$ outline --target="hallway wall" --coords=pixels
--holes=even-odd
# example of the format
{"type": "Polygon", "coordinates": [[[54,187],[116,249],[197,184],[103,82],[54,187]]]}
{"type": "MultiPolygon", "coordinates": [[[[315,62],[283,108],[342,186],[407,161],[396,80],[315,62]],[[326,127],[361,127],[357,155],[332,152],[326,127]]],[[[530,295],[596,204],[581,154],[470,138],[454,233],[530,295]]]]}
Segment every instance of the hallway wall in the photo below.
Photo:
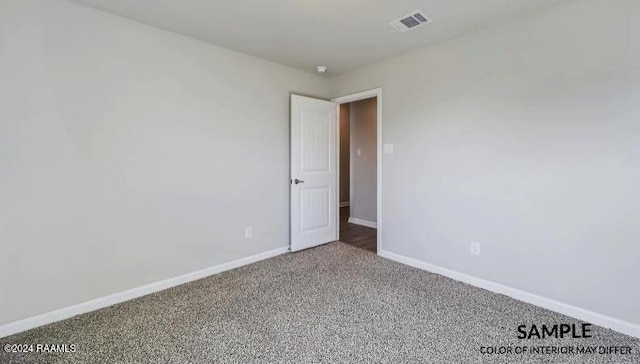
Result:
{"type": "Polygon", "coordinates": [[[340,190],[339,203],[349,203],[350,199],[350,103],[340,104],[340,168],[339,166],[340,174],[339,188],[340,190]]]}
{"type": "Polygon", "coordinates": [[[350,217],[375,223],[377,219],[377,97],[351,103],[351,114],[350,118],[351,132],[351,137],[352,179],[350,217]]]}

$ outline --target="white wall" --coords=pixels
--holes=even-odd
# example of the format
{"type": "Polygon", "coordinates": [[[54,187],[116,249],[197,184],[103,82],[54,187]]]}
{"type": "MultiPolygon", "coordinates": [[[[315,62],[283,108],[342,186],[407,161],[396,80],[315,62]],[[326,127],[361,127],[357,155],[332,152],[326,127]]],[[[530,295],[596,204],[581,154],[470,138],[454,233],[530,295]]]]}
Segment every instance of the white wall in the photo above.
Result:
{"type": "Polygon", "coordinates": [[[375,223],[377,219],[377,99],[376,97],[350,103],[350,129],[351,158],[352,162],[351,169],[352,174],[350,203],[350,217],[375,223]]]}
{"type": "Polygon", "coordinates": [[[555,9],[446,42],[423,51],[384,62],[332,80],[333,97],[382,86],[383,90],[383,142],[394,143],[395,154],[383,156],[383,246],[385,250],[502,284],[640,325],[640,258],[640,3],[636,0],[589,0],[568,3],[555,9]],[[482,242],[482,255],[478,257],[469,254],[470,241],[482,242]]]}
{"type": "Polygon", "coordinates": [[[0,278],[0,325],[12,321],[258,253],[289,245],[289,93],[293,92],[328,97],[328,80],[166,32],[64,1],[38,0],[0,0],[0,278]],[[244,240],[244,226],[253,226],[253,240],[244,240]]]}

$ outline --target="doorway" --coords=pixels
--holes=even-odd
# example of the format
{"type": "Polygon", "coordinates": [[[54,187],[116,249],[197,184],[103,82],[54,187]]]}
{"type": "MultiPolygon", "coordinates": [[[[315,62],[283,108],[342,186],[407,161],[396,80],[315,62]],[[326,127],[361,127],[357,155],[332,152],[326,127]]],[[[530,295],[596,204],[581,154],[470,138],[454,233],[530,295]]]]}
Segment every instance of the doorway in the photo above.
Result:
{"type": "Polygon", "coordinates": [[[379,199],[380,191],[379,180],[380,164],[380,129],[380,89],[348,96],[334,100],[339,104],[339,199],[339,240],[349,245],[375,253],[380,249],[380,233],[378,229],[381,215],[379,199]]]}
{"type": "MultiPolygon", "coordinates": [[[[291,94],[291,213],[290,217],[291,237],[290,251],[294,252],[341,239],[354,245],[380,254],[383,245],[382,234],[381,192],[382,188],[382,89],[376,89],[342,97],[330,101],[291,94]],[[344,202],[341,219],[340,178],[340,114],[344,104],[349,104],[349,152],[343,155],[349,155],[349,172],[348,186],[349,206],[344,202]],[[360,124],[355,125],[351,134],[351,109],[363,108],[373,123],[364,126],[368,132],[367,142],[351,141],[352,135],[360,134],[360,124]],[[361,200],[361,180],[368,186],[365,200],[361,200]],[[362,173],[358,166],[367,158],[367,172],[362,173]],[[341,237],[340,230],[341,226],[343,233],[341,237]]],[[[346,108],[342,115],[347,116],[346,108]]]]}

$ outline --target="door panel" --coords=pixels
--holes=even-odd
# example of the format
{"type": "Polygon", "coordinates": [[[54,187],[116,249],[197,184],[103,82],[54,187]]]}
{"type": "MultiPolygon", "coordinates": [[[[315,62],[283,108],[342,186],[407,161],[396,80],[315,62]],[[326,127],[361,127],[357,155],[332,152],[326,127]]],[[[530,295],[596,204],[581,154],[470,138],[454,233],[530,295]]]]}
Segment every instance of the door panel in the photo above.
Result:
{"type": "Polygon", "coordinates": [[[337,141],[337,105],[332,102],[295,95],[291,95],[291,247],[293,252],[337,240],[337,157],[336,153],[337,141]]]}
{"type": "Polygon", "coordinates": [[[328,228],[330,223],[330,211],[329,213],[331,198],[330,199],[331,188],[322,187],[318,188],[301,188],[300,195],[300,209],[301,213],[300,220],[300,232],[307,232],[318,229],[328,228]]]}

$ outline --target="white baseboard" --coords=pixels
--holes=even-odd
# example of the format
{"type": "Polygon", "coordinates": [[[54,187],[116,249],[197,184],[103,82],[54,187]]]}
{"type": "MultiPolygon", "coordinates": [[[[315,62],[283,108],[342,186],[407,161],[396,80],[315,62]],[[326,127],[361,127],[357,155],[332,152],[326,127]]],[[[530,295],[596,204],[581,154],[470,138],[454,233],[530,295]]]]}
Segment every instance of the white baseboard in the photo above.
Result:
{"type": "Polygon", "coordinates": [[[152,283],[139,287],[95,299],[49,312],[25,319],[13,322],[0,326],[0,338],[41,326],[59,321],[133,299],[203,278],[283,254],[289,252],[289,247],[287,246],[215,266],[161,281],[152,283]]]}
{"type": "Polygon", "coordinates": [[[350,202],[348,201],[344,202],[340,202],[339,207],[346,207],[350,206],[350,202]]]}
{"type": "Polygon", "coordinates": [[[513,298],[522,301],[590,323],[617,331],[621,333],[635,337],[640,339],[640,325],[618,319],[540,296],[534,294],[497,283],[431,264],[411,258],[383,250],[378,254],[382,257],[420,269],[445,276],[449,278],[513,298]]]}
{"type": "Polygon", "coordinates": [[[350,217],[349,216],[348,222],[351,223],[368,227],[373,228],[377,228],[377,223],[366,220],[350,217]]]}

